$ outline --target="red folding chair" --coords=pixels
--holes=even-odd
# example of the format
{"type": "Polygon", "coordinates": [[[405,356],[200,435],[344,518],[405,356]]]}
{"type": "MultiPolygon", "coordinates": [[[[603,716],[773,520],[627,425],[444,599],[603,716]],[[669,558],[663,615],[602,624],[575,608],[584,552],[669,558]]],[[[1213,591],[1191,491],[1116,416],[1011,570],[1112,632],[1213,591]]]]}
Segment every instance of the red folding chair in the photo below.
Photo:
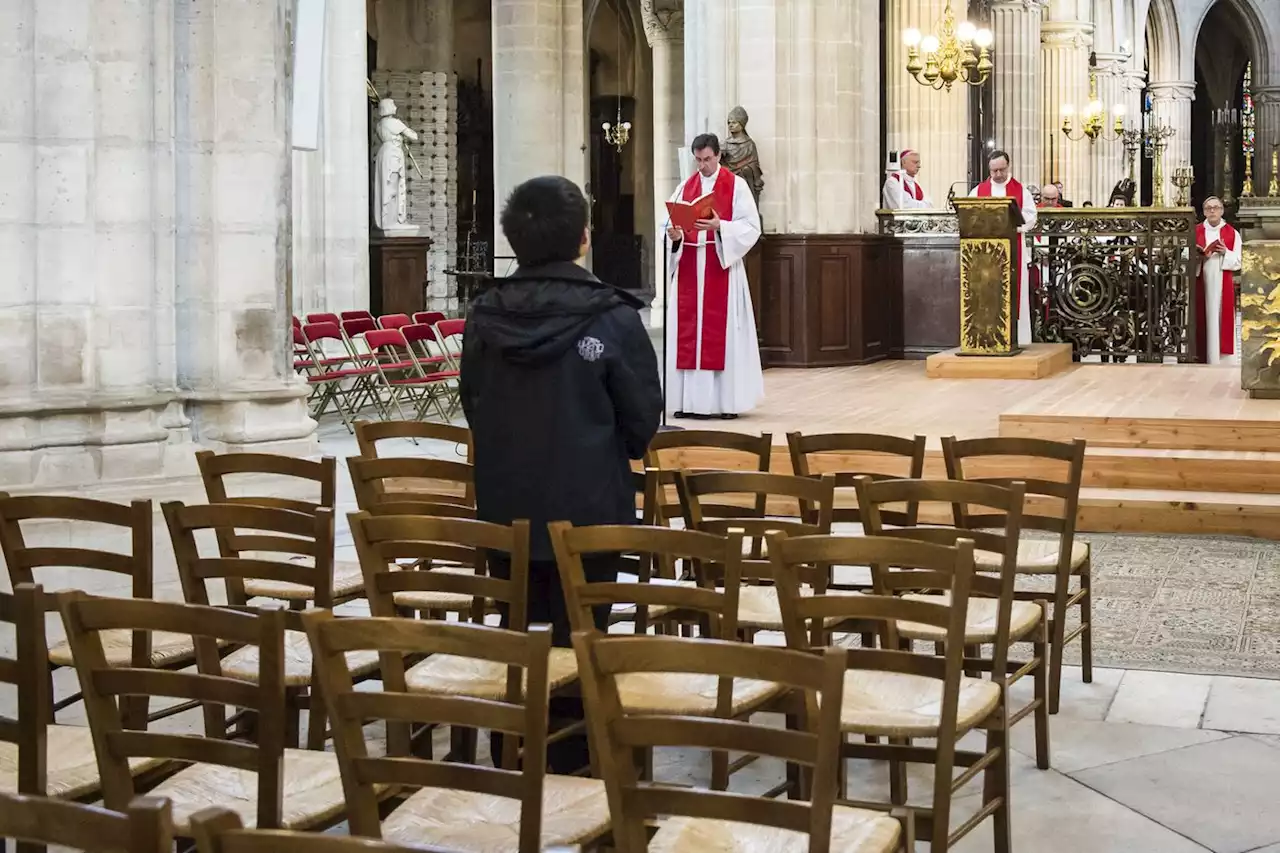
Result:
{"type": "Polygon", "coordinates": [[[365,343],[363,337],[368,331],[377,330],[377,324],[371,316],[347,319],[341,322],[341,331],[347,348],[359,364],[369,361],[371,357],[369,349],[365,343]]]}
{"type": "Polygon", "coordinates": [[[446,319],[446,315],[442,312],[436,311],[424,311],[422,312],[415,312],[412,316],[414,324],[424,324],[433,326],[439,322],[446,319]]]}
{"type": "Polygon", "coordinates": [[[312,324],[330,322],[336,324],[340,322],[336,313],[310,313],[306,315],[307,324],[312,324]]]}
{"type": "Polygon", "coordinates": [[[341,312],[341,320],[364,319],[373,319],[373,315],[368,310],[353,310],[341,312]]]}
{"type": "Polygon", "coordinates": [[[413,403],[417,420],[422,420],[432,404],[446,422],[449,416],[440,402],[441,392],[458,375],[452,371],[428,372],[417,360],[402,329],[369,331],[365,335],[365,342],[375,356],[373,363],[381,383],[388,395],[389,405],[393,404],[400,417],[404,419],[401,398],[407,396],[413,403]],[[401,357],[402,351],[408,360],[401,357]]]}
{"type": "Polygon", "coordinates": [[[395,329],[402,328],[411,324],[412,322],[407,314],[399,313],[382,315],[377,320],[378,324],[381,329],[395,329]]]}
{"type": "Polygon", "coordinates": [[[441,320],[435,324],[436,330],[445,351],[451,359],[455,360],[455,367],[459,366],[457,362],[461,355],[462,348],[461,339],[464,334],[465,318],[441,320]]]}
{"type": "Polygon", "coordinates": [[[427,378],[438,381],[440,385],[431,384],[429,393],[442,395],[448,403],[448,411],[446,419],[453,413],[460,403],[456,381],[460,374],[454,361],[436,330],[427,324],[412,324],[400,330],[404,335],[412,350],[420,365],[427,374],[427,378]],[[435,349],[430,348],[430,344],[435,344],[435,349]]]}
{"type": "Polygon", "coordinates": [[[311,371],[305,380],[317,390],[312,396],[314,400],[313,417],[317,419],[324,414],[332,402],[350,432],[354,432],[353,423],[366,402],[371,401],[382,412],[377,393],[377,371],[375,367],[359,364],[346,366],[350,358],[329,358],[324,355],[323,341],[336,340],[344,349],[347,345],[337,324],[325,322],[304,326],[302,330],[303,339],[308,351],[311,371]]]}

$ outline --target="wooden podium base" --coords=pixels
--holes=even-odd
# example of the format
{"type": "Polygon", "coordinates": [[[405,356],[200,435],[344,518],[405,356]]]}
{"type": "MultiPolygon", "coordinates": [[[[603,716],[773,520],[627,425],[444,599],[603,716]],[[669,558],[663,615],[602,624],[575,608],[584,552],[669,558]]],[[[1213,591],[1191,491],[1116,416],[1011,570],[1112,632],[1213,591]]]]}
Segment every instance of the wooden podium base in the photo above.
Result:
{"type": "Polygon", "coordinates": [[[1018,354],[1006,357],[982,357],[961,355],[958,348],[930,355],[926,360],[926,374],[929,378],[948,379],[1021,379],[1034,380],[1043,379],[1064,371],[1072,365],[1072,348],[1071,344],[1049,343],[1035,343],[1026,345],[1018,354]]]}

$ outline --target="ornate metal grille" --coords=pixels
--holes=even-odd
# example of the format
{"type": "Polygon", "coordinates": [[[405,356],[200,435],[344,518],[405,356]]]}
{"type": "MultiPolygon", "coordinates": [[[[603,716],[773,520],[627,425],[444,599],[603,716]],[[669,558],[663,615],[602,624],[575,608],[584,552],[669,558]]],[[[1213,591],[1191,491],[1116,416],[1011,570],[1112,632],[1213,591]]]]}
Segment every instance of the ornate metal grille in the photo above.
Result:
{"type": "Polygon", "coordinates": [[[1196,361],[1196,316],[1193,299],[1192,257],[1195,223],[1194,213],[1189,209],[1085,209],[1039,210],[1030,259],[1030,282],[1033,334],[1035,341],[1072,343],[1076,356],[1102,355],[1104,360],[1158,362],[1172,356],[1180,362],[1196,361]]]}

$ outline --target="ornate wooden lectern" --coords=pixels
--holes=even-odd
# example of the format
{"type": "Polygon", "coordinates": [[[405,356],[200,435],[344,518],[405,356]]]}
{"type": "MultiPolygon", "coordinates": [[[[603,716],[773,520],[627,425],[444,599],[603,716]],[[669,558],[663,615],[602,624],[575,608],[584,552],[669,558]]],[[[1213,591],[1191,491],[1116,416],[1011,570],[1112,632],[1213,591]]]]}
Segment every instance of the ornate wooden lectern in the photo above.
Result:
{"type": "MultiPolygon", "coordinates": [[[[1017,292],[1020,284],[1023,235],[1016,230],[1023,224],[1019,203],[1008,197],[954,198],[960,234],[960,354],[968,356],[1011,356],[1021,351],[1017,337],[1017,292]]],[[[1029,310],[1030,306],[1023,305],[1020,310],[1029,310]]]]}

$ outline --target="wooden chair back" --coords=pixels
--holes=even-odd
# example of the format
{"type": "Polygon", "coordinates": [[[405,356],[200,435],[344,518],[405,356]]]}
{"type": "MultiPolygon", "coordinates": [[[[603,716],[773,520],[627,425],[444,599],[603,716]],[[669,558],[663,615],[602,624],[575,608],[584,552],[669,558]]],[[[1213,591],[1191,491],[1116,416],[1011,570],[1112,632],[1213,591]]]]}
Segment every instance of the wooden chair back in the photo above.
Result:
{"type": "Polygon", "coordinates": [[[238,813],[219,807],[213,807],[194,814],[190,820],[197,853],[456,853],[435,846],[407,845],[331,833],[279,830],[245,829],[238,813]]]}
{"type": "MultiPolygon", "coordinates": [[[[220,580],[225,586],[227,602],[234,606],[246,606],[245,581],[250,580],[293,584],[311,589],[308,597],[317,607],[330,608],[334,605],[333,584],[334,524],[332,509],[322,507],[308,513],[263,506],[227,503],[188,506],[176,501],[162,504],[162,511],[167,522],[185,598],[189,604],[210,605],[207,581],[220,580]],[[196,535],[201,530],[213,530],[219,542],[219,556],[202,556],[196,535]],[[247,551],[271,557],[240,557],[247,551]]],[[[291,617],[289,629],[302,630],[291,617]]]]}
{"type": "Polygon", "coordinates": [[[618,525],[575,527],[567,522],[551,522],[549,530],[566,601],[571,630],[584,632],[593,629],[592,607],[633,604],[637,612],[637,632],[641,632],[642,618],[650,606],[703,617],[703,636],[731,640],[737,637],[738,600],[743,546],[742,535],[722,536],[703,532],[656,527],[618,525]],[[675,586],[641,574],[637,582],[587,582],[582,560],[584,555],[615,553],[641,556],[641,563],[665,567],[657,577],[665,580],[676,577],[675,563],[685,560],[699,577],[705,576],[701,565],[718,565],[725,581],[722,590],[705,581],[695,586],[675,586]]]}
{"type": "MultiPolygon", "coordinates": [[[[787,437],[793,472],[798,476],[835,475],[838,502],[832,518],[836,523],[861,523],[862,519],[856,504],[855,481],[858,476],[867,476],[875,480],[906,478],[921,479],[924,475],[926,439],[922,434],[910,439],[897,436],[863,433],[836,433],[809,435],[791,431],[787,437]]],[[[901,511],[885,510],[881,514],[887,523],[904,526],[916,524],[915,507],[908,506],[901,511]]]]}
{"type": "MultiPolygon", "coordinates": [[[[323,507],[332,510],[336,503],[336,460],[328,456],[315,460],[277,454],[253,453],[231,453],[219,454],[206,450],[195,453],[208,502],[212,504],[232,503],[271,507],[307,513],[323,507]],[[228,489],[228,479],[239,475],[287,478],[313,484],[318,500],[278,496],[267,493],[245,494],[232,494],[236,489],[228,489]]],[[[276,490],[268,487],[264,492],[276,490]]]]}
{"type": "Polygon", "coordinates": [[[372,615],[389,618],[397,616],[396,594],[411,592],[442,592],[473,597],[471,621],[482,624],[486,610],[485,602],[490,600],[509,608],[509,627],[520,632],[527,627],[527,583],[529,567],[529,523],[519,519],[509,527],[471,519],[406,515],[394,516],[357,512],[347,516],[363,572],[372,615]],[[510,555],[510,577],[506,579],[489,576],[486,559],[490,550],[510,555]],[[474,566],[475,574],[439,571],[441,565],[474,566]]]}
{"type": "Polygon", "coordinates": [[[680,471],[734,470],[768,472],[772,453],[772,435],[764,432],[758,436],[715,430],[673,430],[656,433],[643,459],[644,468],[658,470],[658,481],[652,513],[652,523],[665,525],[682,516],[676,486],[676,474],[680,471]],[[695,453],[701,464],[693,465],[695,453]]]}
{"type": "MultiPolygon", "coordinates": [[[[52,695],[48,669],[48,650],[45,631],[45,612],[53,605],[47,603],[42,587],[28,583],[17,585],[13,593],[0,593],[0,622],[13,626],[14,657],[0,656],[0,684],[13,689],[17,716],[10,718],[0,713],[0,741],[17,747],[16,793],[43,796],[47,791],[46,760],[47,749],[46,726],[52,719],[52,695]]],[[[0,839],[7,836],[1,831],[0,839]]]]}
{"type": "Polygon", "coordinates": [[[368,510],[376,504],[387,501],[435,504],[450,504],[474,508],[474,469],[470,463],[415,457],[388,457],[384,458],[348,457],[347,462],[355,493],[357,505],[361,510],[368,510]]]}
{"type": "MultiPolygon", "coordinates": [[[[257,773],[257,823],[264,829],[280,826],[283,798],[283,760],[286,734],[284,656],[285,610],[271,602],[254,612],[182,603],[102,598],[71,590],[57,596],[82,687],[103,788],[104,805],[122,811],[137,793],[129,766],[130,757],[150,757],[236,768],[257,773]],[[161,631],[192,636],[198,665],[196,672],[153,669],[149,667],[109,667],[104,653],[101,632],[110,630],[161,631]],[[201,702],[204,712],[205,736],[124,730],[118,700],[126,696],[181,698],[201,702]],[[259,650],[259,673],[254,682],[223,676],[218,643],[256,646],[259,650]],[[257,743],[228,740],[227,706],[257,711],[257,743]]],[[[261,508],[236,507],[240,510],[269,511],[261,508]]]]}
{"type": "Polygon", "coordinates": [[[474,462],[473,453],[472,434],[468,428],[444,423],[413,420],[395,420],[371,421],[357,420],[355,424],[355,433],[360,456],[366,458],[379,458],[378,442],[396,439],[408,439],[416,443],[420,440],[443,442],[465,450],[461,455],[469,465],[474,462]]]}
{"type": "Polygon", "coordinates": [[[336,618],[326,611],[310,611],[303,616],[333,723],[335,744],[347,799],[347,814],[352,835],[380,838],[377,784],[476,791],[521,802],[518,850],[538,850],[541,826],[549,695],[548,664],[552,636],[548,626],[536,626],[527,633],[464,623],[388,618],[336,618]],[[487,767],[409,757],[408,726],[419,723],[482,728],[523,739],[523,770],[515,770],[515,750],[509,750],[509,767],[487,767]],[[405,683],[405,657],[444,654],[505,665],[510,669],[502,702],[460,695],[409,693],[405,683]],[[381,655],[382,691],[356,691],[345,654],[355,651],[376,651],[381,655]],[[364,726],[372,719],[387,722],[387,756],[370,757],[364,726]]]}
{"type": "Polygon", "coordinates": [[[647,849],[647,823],[659,815],[725,820],[809,833],[812,853],[829,852],[833,804],[836,796],[840,743],[840,713],[845,664],[843,652],[833,649],[819,655],[717,640],[641,636],[613,637],[594,632],[575,632],[573,638],[593,745],[609,797],[614,842],[620,853],[641,853],[647,849]],[[788,731],[740,720],[628,712],[620,699],[617,678],[636,673],[692,673],[716,676],[722,679],[749,678],[784,684],[802,692],[805,711],[800,731],[788,731]],[[779,758],[813,769],[809,801],[757,798],[730,793],[641,783],[634,759],[637,750],[673,746],[736,751],[779,758]]]}
{"type": "Polygon", "coordinates": [[[40,797],[0,793],[0,839],[9,838],[18,839],[18,853],[43,849],[47,845],[96,853],[171,853],[174,842],[170,803],[166,798],[138,797],[129,802],[122,812],[96,806],[40,797]]]}

